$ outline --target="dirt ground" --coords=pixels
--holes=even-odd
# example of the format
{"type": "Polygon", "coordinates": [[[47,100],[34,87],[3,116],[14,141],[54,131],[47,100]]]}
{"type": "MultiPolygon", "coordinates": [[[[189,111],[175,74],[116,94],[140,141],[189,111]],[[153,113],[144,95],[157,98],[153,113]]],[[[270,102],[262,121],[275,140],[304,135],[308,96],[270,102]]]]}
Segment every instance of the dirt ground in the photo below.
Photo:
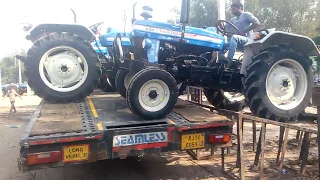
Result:
{"type": "MultiPolygon", "coordinates": [[[[16,105],[18,113],[13,114],[9,114],[10,105],[7,98],[4,100],[0,99],[0,142],[0,160],[0,180],[81,180],[132,179],[142,180],[143,179],[151,180],[156,179],[160,180],[201,179],[209,180],[222,179],[230,179],[221,172],[220,150],[216,150],[214,158],[205,158],[202,160],[194,161],[184,153],[177,153],[165,154],[161,156],[149,156],[143,157],[139,162],[136,158],[131,158],[124,160],[110,160],[94,163],[82,165],[76,165],[62,168],[46,169],[23,173],[18,170],[17,165],[17,158],[19,154],[19,141],[32,114],[35,109],[40,102],[40,98],[33,96],[23,96],[23,100],[17,99],[16,105]]],[[[312,167],[318,167],[317,163],[308,168],[307,176],[300,176],[293,171],[294,166],[290,169],[285,167],[288,173],[284,175],[280,174],[272,168],[272,164],[275,159],[277,147],[279,127],[267,125],[266,150],[266,175],[267,179],[314,179],[317,170],[313,170],[312,167]]],[[[246,172],[247,179],[259,179],[257,171],[254,168],[250,169],[254,155],[252,151],[252,130],[251,123],[244,123],[245,163],[248,168],[246,172]]],[[[299,147],[298,142],[294,139],[296,131],[290,131],[289,138],[288,150],[286,154],[285,163],[290,164],[290,160],[296,160],[299,155],[299,147]]],[[[227,166],[233,174],[237,174],[237,169],[234,168],[236,147],[232,147],[231,154],[226,157],[227,166]]],[[[309,157],[311,159],[317,158],[317,148],[313,139],[311,146],[309,157]]],[[[311,126],[316,127],[311,122],[311,126]]],[[[202,153],[207,155],[207,152],[202,153]]]]}

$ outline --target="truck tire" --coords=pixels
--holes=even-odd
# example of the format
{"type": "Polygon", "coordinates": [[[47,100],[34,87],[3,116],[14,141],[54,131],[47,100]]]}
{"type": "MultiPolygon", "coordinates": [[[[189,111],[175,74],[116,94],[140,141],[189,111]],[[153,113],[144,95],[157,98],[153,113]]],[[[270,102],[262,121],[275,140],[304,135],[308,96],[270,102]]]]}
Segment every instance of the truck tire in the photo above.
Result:
{"type": "Polygon", "coordinates": [[[24,64],[25,66],[25,74],[29,85],[36,95],[52,103],[64,103],[78,101],[83,99],[92,93],[98,82],[101,73],[99,60],[96,53],[90,44],[78,36],[65,32],[63,33],[53,33],[44,36],[37,40],[28,51],[24,64]]]}
{"type": "Polygon", "coordinates": [[[115,78],[115,86],[118,93],[124,98],[126,98],[127,89],[126,88],[124,82],[125,78],[128,73],[128,71],[126,70],[121,70],[123,69],[119,70],[118,71],[115,78]]]}
{"type": "Polygon", "coordinates": [[[244,99],[239,101],[230,102],[228,99],[224,97],[220,90],[210,89],[204,89],[204,93],[207,99],[207,101],[215,107],[219,109],[224,109],[234,111],[242,111],[245,106],[245,102],[244,99]]]}
{"type": "Polygon", "coordinates": [[[128,87],[127,96],[127,102],[132,112],[142,118],[146,120],[150,120],[163,118],[172,111],[177,101],[178,95],[178,91],[177,84],[174,78],[167,72],[163,70],[159,69],[144,69],[135,74],[131,80],[128,87]]]}
{"type": "Polygon", "coordinates": [[[277,47],[270,48],[262,52],[253,58],[252,62],[247,69],[247,74],[245,77],[244,82],[246,102],[254,114],[260,117],[278,121],[285,122],[296,120],[299,114],[304,111],[310,101],[312,93],[313,79],[311,67],[312,62],[306,55],[287,46],[275,46],[277,47]]]}

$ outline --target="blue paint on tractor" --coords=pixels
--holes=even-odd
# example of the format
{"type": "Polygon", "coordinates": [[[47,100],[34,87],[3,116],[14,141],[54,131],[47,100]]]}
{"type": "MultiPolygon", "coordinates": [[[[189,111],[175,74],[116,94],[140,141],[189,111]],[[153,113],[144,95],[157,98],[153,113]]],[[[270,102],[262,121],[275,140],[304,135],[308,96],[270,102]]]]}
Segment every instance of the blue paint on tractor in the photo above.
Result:
{"type": "MultiPolygon", "coordinates": [[[[150,20],[137,20],[133,25],[133,30],[130,34],[130,37],[137,36],[153,39],[169,41],[170,42],[178,42],[181,38],[181,32],[182,26],[178,24],[172,24],[152,21],[150,20]]],[[[220,50],[222,49],[225,42],[225,38],[221,35],[217,34],[213,27],[209,27],[206,29],[191,27],[187,26],[185,30],[185,43],[193,45],[208,47],[220,50]]]]}

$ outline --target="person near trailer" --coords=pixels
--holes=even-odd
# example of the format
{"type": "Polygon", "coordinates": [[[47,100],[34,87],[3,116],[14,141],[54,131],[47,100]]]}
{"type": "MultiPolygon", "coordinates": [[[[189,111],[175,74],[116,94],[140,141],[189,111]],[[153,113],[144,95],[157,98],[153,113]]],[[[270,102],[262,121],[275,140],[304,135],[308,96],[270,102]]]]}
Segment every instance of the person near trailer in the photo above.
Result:
{"type": "Polygon", "coordinates": [[[12,113],[14,113],[18,112],[16,110],[15,104],[15,100],[16,96],[19,96],[22,100],[22,97],[12,88],[10,88],[8,92],[3,98],[4,99],[5,97],[9,97],[10,102],[11,104],[10,113],[14,112],[12,113]]]}

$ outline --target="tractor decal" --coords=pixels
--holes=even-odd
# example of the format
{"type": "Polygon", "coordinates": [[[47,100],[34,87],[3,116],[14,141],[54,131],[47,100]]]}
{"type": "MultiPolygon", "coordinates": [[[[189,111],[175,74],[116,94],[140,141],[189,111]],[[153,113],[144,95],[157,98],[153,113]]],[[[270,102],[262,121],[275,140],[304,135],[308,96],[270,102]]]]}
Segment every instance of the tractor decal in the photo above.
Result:
{"type": "MultiPolygon", "coordinates": [[[[167,35],[173,35],[179,37],[181,36],[181,32],[179,31],[170,30],[158,28],[152,28],[147,26],[135,25],[134,28],[136,30],[147,31],[151,32],[150,31],[160,34],[167,35]]],[[[219,44],[222,43],[223,39],[221,39],[213,37],[206,36],[189,33],[185,33],[185,37],[187,37],[191,39],[207,41],[219,44]]]]}

